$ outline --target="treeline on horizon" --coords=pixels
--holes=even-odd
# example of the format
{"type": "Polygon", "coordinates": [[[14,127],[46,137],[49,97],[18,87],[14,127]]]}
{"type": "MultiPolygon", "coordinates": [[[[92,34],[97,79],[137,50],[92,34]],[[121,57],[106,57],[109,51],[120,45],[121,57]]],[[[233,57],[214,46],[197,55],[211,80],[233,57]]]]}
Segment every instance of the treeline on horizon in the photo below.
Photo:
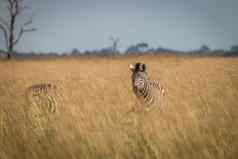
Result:
{"type": "MultiPolygon", "coordinates": [[[[114,46],[100,49],[88,50],[82,52],[75,48],[71,51],[62,53],[56,52],[18,52],[16,51],[11,53],[12,56],[16,58],[35,57],[51,57],[72,56],[106,56],[125,55],[133,55],[154,54],[167,54],[186,55],[207,56],[238,56],[238,45],[234,45],[232,46],[228,49],[227,50],[223,49],[212,49],[207,45],[203,45],[198,49],[193,50],[189,51],[183,51],[166,48],[161,47],[155,48],[157,49],[150,47],[147,43],[141,42],[143,43],[137,43],[139,44],[129,46],[124,52],[119,52],[118,48],[112,47],[114,46]]],[[[7,52],[3,50],[0,50],[0,58],[6,57],[7,56],[7,52]]]]}

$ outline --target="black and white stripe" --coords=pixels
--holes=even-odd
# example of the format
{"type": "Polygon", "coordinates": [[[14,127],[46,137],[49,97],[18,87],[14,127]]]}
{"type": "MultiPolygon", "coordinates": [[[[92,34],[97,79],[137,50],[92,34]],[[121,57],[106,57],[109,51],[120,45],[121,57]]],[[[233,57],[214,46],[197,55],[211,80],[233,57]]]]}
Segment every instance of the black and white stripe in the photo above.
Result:
{"type": "Polygon", "coordinates": [[[42,109],[46,109],[50,112],[55,112],[56,110],[57,101],[56,99],[58,92],[57,87],[55,84],[47,83],[40,83],[42,84],[37,84],[33,85],[28,88],[27,88],[26,92],[26,96],[27,100],[28,101],[30,105],[40,106],[41,107],[45,107],[42,109]]]}
{"type": "Polygon", "coordinates": [[[151,107],[152,106],[161,106],[162,104],[162,98],[163,98],[165,94],[165,90],[159,81],[150,81],[147,74],[145,64],[139,63],[138,61],[138,63],[130,65],[130,69],[132,72],[132,77],[131,75],[132,80],[132,84],[133,90],[136,96],[139,100],[140,104],[147,109],[151,107]]]}

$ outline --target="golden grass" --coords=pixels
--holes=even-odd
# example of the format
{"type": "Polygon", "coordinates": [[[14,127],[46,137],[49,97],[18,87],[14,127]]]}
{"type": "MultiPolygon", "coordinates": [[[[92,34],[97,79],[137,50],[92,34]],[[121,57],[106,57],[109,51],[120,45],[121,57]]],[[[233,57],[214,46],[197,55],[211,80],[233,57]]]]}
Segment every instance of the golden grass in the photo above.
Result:
{"type": "Polygon", "coordinates": [[[199,58],[168,56],[150,56],[115,57],[109,58],[91,58],[36,60],[18,60],[0,62],[1,71],[0,78],[0,159],[27,159],[68,158],[76,159],[95,158],[140,159],[164,158],[168,159],[183,158],[191,159],[196,158],[207,159],[237,158],[238,152],[238,58],[211,58],[205,57],[199,58]],[[163,113],[156,109],[146,113],[127,113],[135,105],[136,99],[132,91],[130,77],[129,64],[138,61],[147,63],[148,72],[152,79],[159,79],[166,87],[168,105],[163,113]],[[24,92],[29,86],[41,83],[53,83],[57,85],[62,96],[58,101],[56,112],[39,116],[42,110],[27,103],[24,92]]]}

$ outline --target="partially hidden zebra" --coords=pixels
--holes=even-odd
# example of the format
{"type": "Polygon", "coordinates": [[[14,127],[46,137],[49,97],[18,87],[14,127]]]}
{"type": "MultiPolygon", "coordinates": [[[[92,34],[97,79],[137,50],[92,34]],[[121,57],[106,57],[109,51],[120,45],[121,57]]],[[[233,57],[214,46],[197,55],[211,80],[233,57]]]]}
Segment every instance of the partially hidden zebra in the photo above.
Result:
{"type": "Polygon", "coordinates": [[[138,62],[134,64],[130,64],[130,69],[132,72],[131,78],[132,80],[132,85],[133,91],[139,101],[139,109],[148,111],[151,107],[157,106],[161,108],[159,109],[162,109],[163,101],[162,101],[165,95],[165,90],[164,88],[159,81],[152,81],[150,80],[146,71],[146,65],[142,63],[138,62]]]}
{"type": "Polygon", "coordinates": [[[39,107],[45,107],[40,109],[42,109],[46,110],[49,112],[54,112],[56,111],[57,99],[56,99],[58,95],[58,91],[59,91],[56,85],[51,83],[42,83],[38,84],[35,84],[27,88],[26,93],[25,91],[26,98],[30,105],[33,105],[39,107]]]}

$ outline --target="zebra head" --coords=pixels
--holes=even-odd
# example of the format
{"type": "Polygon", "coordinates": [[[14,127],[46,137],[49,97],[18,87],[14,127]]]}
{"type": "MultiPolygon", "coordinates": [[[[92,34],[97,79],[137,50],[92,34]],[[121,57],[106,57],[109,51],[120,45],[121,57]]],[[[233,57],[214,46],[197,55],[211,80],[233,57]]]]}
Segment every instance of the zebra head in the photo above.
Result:
{"type": "Polygon", "coordinates": [[[130,64],[130,69],[132,72],[132,77],[131,75],[132,81],[133,90],[138,93],[139,93],[145,89],[146,85],[148,79],[146,71],[146,65],[142,63],[138,62],[135,64],[130,64]]]}
{"type": "Polygon", "coordinates": [[[138,62],[134,64],[130,64],[130,66],[129,66],[131,71],[134,73],[137,72],[145,72],[146,71],[146,67],[145,64],[143,64],[139,62],[138,62]]]}

